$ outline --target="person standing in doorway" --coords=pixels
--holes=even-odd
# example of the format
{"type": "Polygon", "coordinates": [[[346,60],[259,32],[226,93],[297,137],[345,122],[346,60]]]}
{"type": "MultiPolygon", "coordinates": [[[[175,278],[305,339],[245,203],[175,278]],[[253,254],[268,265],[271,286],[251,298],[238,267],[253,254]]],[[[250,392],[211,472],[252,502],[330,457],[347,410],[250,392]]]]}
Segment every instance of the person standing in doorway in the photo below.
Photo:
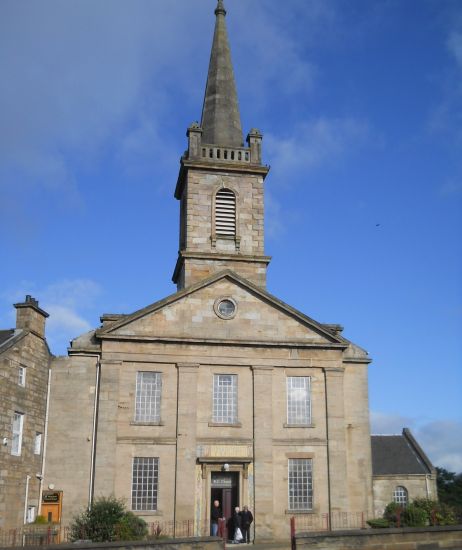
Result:
{"type": "Polygon", "coordinates": [[[250,527],[253,520],[253,516],[251,512],[245,504],[241,513],[241,525],[242,523],[241,529],[243,537],[243,543],[250,543],[250,527]]]}
{"type": "Polygon", "coordinates": [[[211,536],[217,536],[218,532],[219,520],[222,519],[222,512],[220,506],[220,502],[217,500],[215,500],[212,507],[211,512],[211,536]]]}

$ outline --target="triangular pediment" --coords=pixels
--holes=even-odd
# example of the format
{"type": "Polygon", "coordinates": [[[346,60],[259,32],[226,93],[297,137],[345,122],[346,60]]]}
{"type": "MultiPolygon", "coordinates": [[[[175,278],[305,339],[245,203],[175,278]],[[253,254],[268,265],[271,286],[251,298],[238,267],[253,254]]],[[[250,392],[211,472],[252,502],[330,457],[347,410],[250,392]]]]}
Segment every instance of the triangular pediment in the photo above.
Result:
{"type": "Polygon", "coordinates": [[[97,336],[102,338],[139,339],[163,339],[213,341],[222,341],[239,343],[264,342],[273,344],[298,343],[346,347],[345,340],[331,332],[321,324],[297,311],[260,288],[230,271],[224,271],[121,319],[107,327],[97,331],[97,336]],[[235,305],[235,314],[230,318],[221,317],[218,305],[222,299],[230,299],[235,305]]]}

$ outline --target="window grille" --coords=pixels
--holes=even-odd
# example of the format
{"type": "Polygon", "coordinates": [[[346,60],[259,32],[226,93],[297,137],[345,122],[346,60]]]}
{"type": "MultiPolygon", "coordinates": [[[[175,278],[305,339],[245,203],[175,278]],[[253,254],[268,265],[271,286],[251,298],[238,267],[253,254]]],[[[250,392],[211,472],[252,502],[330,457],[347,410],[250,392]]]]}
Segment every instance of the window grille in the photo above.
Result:
{"type": "Polygon", "coordinates": [[[236,197],[233,191],[226,189],[221,189],[216,193],[215,206],[215,231],[217,235],[234,236],[236,235],[236,197]]]}
{"type": "Polygon", "coordinates": [[[13,416],[12,433],[12,441],[11,454],[13,455],[20,456],[21,454],[23,431],[24,414],[17,412],[15,412],[13,416]]]}
{"type": "Polygon", "coordinates": [[[25,386],[26,376],[26,368],[22,366],[19,366],[18,377],[18,383],[19,385],[24,387],[25,386]]]}
{"type": "Polygon", "coordinates": [[[287,423],[291,425],[304,425],[311,424],[311,381],[310,377],[287,377],[287,423]]]}
{"type": "Polygon", "coordinates": [[[132,482],[132,510],[137,511],[157,511],[158,491],[159,465],[159,458],[149,457],[136,457],[133,459],[132,482]]]}
{"type": "Polygon", "coordinates": [[[213,400],[213,422],[231,424],[237,423],[237,375],[214,375],[213,400]]]}
{"type": "Polygon", "coordinates": [[[308,511],[313,509],[313,491],[312,468],[312,459],[289,459],[288,463],[289,473],[289,510],[294,511],[301,510],[308,511]]]}
{"type": "Polygon", "coordinates": [[[402,486],[397,486],[394,491],[393,496],[393,501],[398,504],[405,506],[408,504],[408,492],[406,488],[402,486]]]}
{"type": "Polygon", "coordinates": [[[160,422],[162,378],[161,373],[157,372],[137,372],[136,396],[135,421],[141,422],[160,422]]]}

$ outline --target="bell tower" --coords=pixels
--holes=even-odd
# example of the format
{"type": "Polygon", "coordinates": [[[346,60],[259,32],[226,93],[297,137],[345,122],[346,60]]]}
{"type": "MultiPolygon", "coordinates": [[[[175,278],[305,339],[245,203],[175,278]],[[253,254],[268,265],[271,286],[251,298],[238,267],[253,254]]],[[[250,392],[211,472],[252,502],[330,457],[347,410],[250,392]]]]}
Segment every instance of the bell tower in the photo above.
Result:
{"type": "Polygon", "coordinates": [[[270,168],[262,164],[262,134],[254,128],[248,134],[244,145],[237,94],[225,19],[226,13],[223,0],[219,0],[215,12],[216,22],[201,120],[201,124],[194,123],[187,129],[188,147],[180,162],[180,170],[174,197],[180,201],[180,233],[179,252],[173,278],[179,290],[189,286],[221,270],[230,269],[260,286],[266,287],[266,270],[271,258],[264,255],[264,208],[263,185],[270,168]]]}

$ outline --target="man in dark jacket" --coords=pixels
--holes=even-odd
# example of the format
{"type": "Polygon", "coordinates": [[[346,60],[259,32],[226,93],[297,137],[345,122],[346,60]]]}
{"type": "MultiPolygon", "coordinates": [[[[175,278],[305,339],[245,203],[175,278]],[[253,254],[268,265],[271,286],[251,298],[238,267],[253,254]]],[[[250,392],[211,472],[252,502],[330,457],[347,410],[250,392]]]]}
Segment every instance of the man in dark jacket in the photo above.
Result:
{"type": "Polygon", "coordinates": [[[250,527],[253,520],[253,516],[247,506],[244,506],[241,515],[241,529],[243,537],[243,543],[250,543],[250,527]]]}
{"type": "Polygon", "coordinates": [[[215,500],[212,507],[211,512],[211,536],[217,536],[218,530],[219,520],[222,519],[222,510],[221,512],[220,504],[218,500],[215,500]]]}

